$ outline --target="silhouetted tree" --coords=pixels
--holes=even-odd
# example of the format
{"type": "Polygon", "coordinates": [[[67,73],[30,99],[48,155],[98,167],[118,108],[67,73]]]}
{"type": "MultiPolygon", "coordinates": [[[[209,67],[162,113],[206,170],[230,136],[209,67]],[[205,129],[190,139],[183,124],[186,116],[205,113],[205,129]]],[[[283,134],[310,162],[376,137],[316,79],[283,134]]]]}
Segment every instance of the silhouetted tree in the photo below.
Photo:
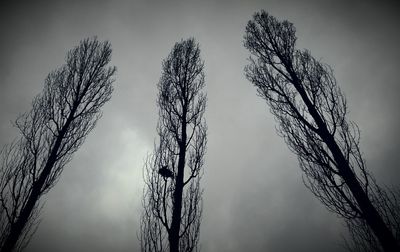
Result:
{"type": "Polygon", "coordinates": [[[111,46],[109,42],[100,42],[95,38],[82,40],[79,45],[68,52],[65,64],[47,76],[43,91],[32,101],[32,109],[18,118],[15,124],[22,136],[18,140],[2,149],[1,154],[0,187],[0,218],[1,234],[0,245],[1,251],[6,252],[21,248],[33,233],[35,229],[35,220],[39,211],[39,199],[55,185],[64,167],[71,159],[73,154],[81,146],[89,132],[94,128],[97,121],[101,115],[101,107],[110,99],[113,89],[112,85],[116,68],[107,66],[111,59],[111,46]]]}
{"type": "Polygon", "coordinates": [[[360,219],[366,222],[371,229],[385,251],[400,251],[399,246],[390,227],[382,216],[381,209],[373,202],[376,186],[371,186],[373,179],[366,169],[364,160],[359,148],[359,131],[357,125],[347,120],[346,116],[348,112],[345,98],[337,84],[330,67],[314,59],[307,50],[302,51],[295,48],[296,37],[294,25],[287,21],[280,22],[264,11],[254,14],[253,19],[248,22],[244,39],[244,46],[251,52],[250,63],[245,69],[246,76],[257,88],[258,94],[266,100],[279,124],[278,132],[285,140],[290,149],[298,156],[300,166],[304,173],[304,180],[309,189],[332,211],[349,220],[356,220],[360,219]]]}
{"type": "Polygon", "coordinates": [[[204,64],[200,57],[200,50],[198,44],[192,38],[175,44],[171,52],[163,62],[162,76],[158,84],[159,93],[157,102],[159,109],[159,120],[157,128],[159,143],[154,149],[153,154],[149,155],[144,168],[144,174],[145,186],[143,200],[144,209],[141,218],[141,232],[139,236],[142,251],[192,251],[197,249],[202,209],[202,190],[200,186],[200,181],[206,148],[207,136],[207,128],[203,117],[206,106],[206,96],[202,91],[205,85],[203,68],[204,64]]]}

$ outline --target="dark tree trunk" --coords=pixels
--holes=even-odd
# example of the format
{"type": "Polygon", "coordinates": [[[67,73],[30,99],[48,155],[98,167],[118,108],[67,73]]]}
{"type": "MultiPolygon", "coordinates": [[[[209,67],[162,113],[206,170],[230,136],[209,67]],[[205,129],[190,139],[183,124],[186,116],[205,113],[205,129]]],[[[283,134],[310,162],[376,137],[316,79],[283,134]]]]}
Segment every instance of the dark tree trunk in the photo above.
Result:
{"type": "Polygon", "coordinates": [[[357,202],[362,212],[362,214],[368,224],[369,225],[380,242],[385,252],[399,252],[400,248],[396,241],[396,240],[392,233],[389,229],[376,209],[372,204],[366,193],[361,186],[355,175],[349,166],[338,146],[331,135],[326,135],[326,142],[334,157],[336,162],[338,163],[339,171],[349,188],[357,202]]]}
{"type": "Polygon", "coordinates": [[[172,220],[171,227],[169,237],[170,248],[170,252],[179,252],[179,243],[180,237],[179,237],[181,222],[182,198],[184,183],[184,173],[186,150],[186,137],[187,139],[186,132],[186,116],[183,116],[182,129],[182,139],[180,144],[179,142],[179,148],[178,171],[176,178],[175,185],[174,198],[172,220]]]}
{"type": "MultiPolygon", "coordinates": [[[[16,222],[12,224],[11,228],[10,233],[7,238],[2,249],[2,252],[10,252],[14,249],[23,230],[27,223],[36,204],[40,196],[41,187],[39,183],[36,183],[31,193],[28,201],[25,206],[22,210],[20,215],[16,222]]],[[[43,177],[45,176],[41,176],[41,178],[43,177]]],[[[41,179],[37,181],[41,181],[41,179]]]]}
{"type": "Polygon", "coordinates": [[[57,159],[57,153],[61,145],[62,140],[69,127],[76,109],[75,107],[71,112],[71,113],[66,123],[57,138],[55,143],[53,147],[49,158],[38,180],[34,184],[28,200],[26,204],[23,208],[16,222],[12,224],[11,228],[10,233],[5,241],[1,252],[10,252],[14,250],[19,238],[21,235],[34,209],[36,204],[40,197],[42,193],[41,192],[46,180],[50,173],[57,159]]]}
{"type": "Polygon", "coordinates": [[[342,152],[336,142],[334,138],[329,132],[326,125],[309,99],[300,82],[292,71],[291,75],[294,80],[295,86],[302,98],[318,126],[319,134],[330,150],[338,166],[339,173],[346,183],[352,193],[358,204],[363,216],[368,224],[369,225],[380,242],[385,252],[399,252],[400,248],[395,238],[390,230],[387,226],[378,212],[371,202],[366,193],[361,186],[354,173],[351,169],[342,152]]]}

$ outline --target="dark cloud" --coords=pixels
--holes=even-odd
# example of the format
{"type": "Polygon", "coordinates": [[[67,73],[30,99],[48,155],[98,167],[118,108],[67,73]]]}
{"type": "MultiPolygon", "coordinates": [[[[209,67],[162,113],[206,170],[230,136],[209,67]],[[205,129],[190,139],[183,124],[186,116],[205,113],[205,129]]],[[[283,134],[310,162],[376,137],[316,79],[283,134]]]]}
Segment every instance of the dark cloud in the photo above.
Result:
{"type": "Polygon", "coordinates": [[[0,29],[2,33],[0,43],[0,112],[1,116],[0,135],[1,145],[10,141],[18,135],[9,122],[28,109],[32,99],[42,88],[44,79],[48,72],[63,63],[65,52],[85,37],[96,35],[101,39],[109,39],[113,46],[113,62],[118,69],[113,98],[105,107],[103,117],[64,171],[59,182],[44,199],[45,203],[39,228],[26,251],[139,251],[136,233],[139,229],[140,202],[143,185],[141,172],[144,157],[152,149],[157,119],[156,88],[161,69],[161,60],[166,57],[174,43],[182,38],[194,36],[200,44],[206,67],[206,80],[208,96],[207,122],[209,129],[209,140],[205,171],[202,183],[205,189],[201,241],[203,251],[340,251],[344,229],[339,219],[327,210],[303,185],[296,158],[275,133],[275,122],[266,105],[242,74],[248,54],[242,45],[244,27],[254,12],[263,8],[280,19],[289,19],[297,27],[298,47],[310,49],[312,54],[333,67],[339,84],[346,94],[350,109],[350,118],[359,124],[362,135],[362,148],[369,167],[382,184],[399,184],[400,180],[397,132],[400,127],[398,69],[399,50],[398,7],[389,2],[379,3],[372,1],[270,1],[46,1],[2,3],[0,7],[0,29]]]}

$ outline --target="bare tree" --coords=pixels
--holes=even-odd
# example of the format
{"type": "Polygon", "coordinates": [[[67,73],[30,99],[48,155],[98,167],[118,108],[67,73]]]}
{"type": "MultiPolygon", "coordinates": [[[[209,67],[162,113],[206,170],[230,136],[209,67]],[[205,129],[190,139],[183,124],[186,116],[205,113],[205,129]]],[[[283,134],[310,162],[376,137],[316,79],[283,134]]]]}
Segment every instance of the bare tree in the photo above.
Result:
{"type": "Polygon", "coordinates": [[[6,252],[21,248],[33,233],[36,225],[35,221],[39,211],[39,199],[55,185],[64,167],[71,159],[73,154],[82,144],[85,138],[94,127],[101,114],[100,108],[111,98],[113,89],[112,85],[116,68],[107,66],[111,59],[111,46],[109,42],[100,42],[95,38],[82,40],[79,45],[68,52],[65,64],[48,75],[45,81],[44,90],[32,101],[32,109],[18,118],[15,124],[23,136],[16,141],[2,149],[1,156],[0,185],[0,219],[1,229],[0,245],[1,251],[6,252]]]}
{"type": "Polygon", "coordinates": [[[278,132],[285,140],[290,149],[298,156],[300,166],[304,173],[303,179],[306,185],[328,209],[349,220],[360,219],[366,222],[371,229],[385,251],[400,251],[399,245],[390,227],[382,216],[378,207],[373,201],[376,187],[371,185],[372,177],[367,170],[359,146],[359,131],[357,125],[347,120],[347,108],[346,99],[337,84],[330,67],[313,58],[308,50],[302,51],[295,48],[296,38],[294,25],[287,21],[280,22],[264,11],[254,14],[253,19],[248,22],[244,39],[244,45],[252,55],[249,59],[250,63],[245,69],[246,76],[257,88],[258,94],[266,100],[279,124],[278,132]]]}
{"type": "Polygon", "coordinates": [[[171,52],[163,62],[162,76],[158,84],[159,93],[157,103],[159,107],[159,120],[157,128],[159,144],[155,146],[154,151],[148,158],[144,168],[144,174],[145,186],[143,200],[144,209],[141,218],[141,232],[139,236],[142,251],[169,251],[173,252],[197,250],[202,209],[202,191],[200,184],[207,140],[207,128],[203,117],[206,106],[206,96],[202,91],[205,85],[203,68],[204,64],[200,57],[199,45],[192,38],[175,44],[171,52]]]}

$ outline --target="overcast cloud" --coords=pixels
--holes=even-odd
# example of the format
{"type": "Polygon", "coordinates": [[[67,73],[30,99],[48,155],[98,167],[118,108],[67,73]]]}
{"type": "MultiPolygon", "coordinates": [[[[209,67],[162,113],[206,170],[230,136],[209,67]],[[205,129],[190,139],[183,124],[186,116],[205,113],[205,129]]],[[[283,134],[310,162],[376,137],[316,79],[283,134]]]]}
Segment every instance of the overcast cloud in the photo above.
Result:
{"type": "Polygon", "coordinates": [[[206,117],[209,130],[205,172],[202,182],[204,189],[204,211],[200,237],[202,251],[341,251],[342,236],[346,234],[340,219],[326,209],[303,185],[296,158],[277,135],[275,129],[276,124],[265,102],[256,95],[256,89],[244,78],[243,71],[248,55],[242,44],[245,25],[255,11],[264,9],[279,19],[288,19],[297,27],[298,47],[309,49],[313,56],[332,66],[339,84],[348,99],[351,119],[358,123],[362,133],[361,145],[369,168],[375,175],[379,183],[388,185],[400,183],[398,130],[400,126],[400,105],[398,80],[400,51],[399,8],[392,2],[360,1],[227,1],[144,1],[14,1],[0,4],[0,145],[7,143],[19,135],[11,123],[19,114],[30,109],[31,99],[42,90],[45,77],[50,71],[63,64],[66,52],[84,38],[96,35],[101,40],[110,40],[113,48],[112,64],[118,68],[113,97],[105,106],[101,120],[65,169],[58,184],[41,200],[46,202],[41,215],[42,222],[26,251],[139,251],[139,244],[136,236],[141,206],[143,160],[153,147],[157,120],[156,87],[161,71],[161,61],[167,56],[175,42],[193,36],[200,44],[202,57],[205,61],[206,87],[208,102],[206,117]]]}

